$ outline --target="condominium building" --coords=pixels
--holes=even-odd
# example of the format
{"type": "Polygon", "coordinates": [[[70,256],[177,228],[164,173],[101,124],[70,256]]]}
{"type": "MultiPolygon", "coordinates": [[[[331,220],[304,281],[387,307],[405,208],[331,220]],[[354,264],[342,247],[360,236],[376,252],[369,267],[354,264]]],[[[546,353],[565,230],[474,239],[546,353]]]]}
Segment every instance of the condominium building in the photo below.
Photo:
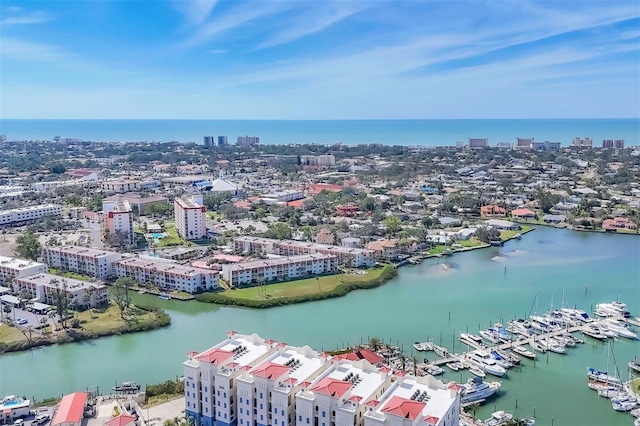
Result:
{"type": "MultiPolygon", "coordinates": [[[[237,392],[237,378],[244,372],[251,369],[276,351],[277,343],[271,340],[266,341],[255,334],[251,335],[243,335],[232,332],[227,333],[227,339],[202,353],[192,352],[188,354],[189,359],[183,363],[184,369],[185,401],[185,414],[195,420],[197,426],[222,426],[237,425],[238,407],[242,405],[244,411],[246,403],[246,397],[240,398],[237,392]]],[[[243,424],[243,426],[255,426],[255,422],[249,425],[243,424]]]]}
{"type": "Polygon", "coordinates": [[[215,136],[204,136],[203,146],[215,146],[215,136]]]}
{"type": "Polygon", "coordinates": [[[238,136],[237,138],[236,145],[239,146],[247,146],[256,145],[260,143],[260,141],[259,137],[255,136],[238,136]]]}
{"type": "Polygon", "coordinates": [[[591,138],[587,137],[583,139],[579,137],[575,137],[572,142],[572,146],[577,147],[586,147],[590,148],[593,146],[593,142],[591,138]]]}
{"type": "Polygon", "coordinates": [[[218,136],[217,140],[218,146],[227,146],[228,144],[228,140],[227,136],[218,136]]]}
{"type": "Polygon", "coordinates": [[[33,261],[2,256],[0,256],[0,283],[10,283],[14,278],[18,278],[40,273],[48,272],[48,267],[46,264],[33,261]]]}
{"type": "Polygon", "coordinates": [[[529,149],[533,147],[534,142],[534,138],[517,138],[516,141],[516,148],[521,149],[529,149]]]}
{"type": "Polygon", "coordinates": [[[103,200],[103,209],[105,230],[113,236],[117,233],[121,233],[127,237],[129,244],[133,244],[134,240],[133,222],[134,222],[132,210],[128,201],[124,200],[117,200],[109,201],[103,200]]]}
{"type": "Polygon", "coordinates": [[[338,265],[337,262],[337,257],[332,255],[319,253],[254,261],[244,263],[228,264],[222,265],[222,276],[226,283],[232,286],[237,286],[245,284],[255,284],[260,282],[267,283],[290,280],[297,278],[304,278],[317,275],[336,273],[338,265]]]}
{"type": "Polygon", "coordinates": [[[300,164],[307,166],[312,166],[327,167],[334,166],[336,162],[335,160],[335,156],[331,154],[327,154],[323,155],[300,155],[300,164]]]}
{"type": "Polygon", "coordinates": [[[32,222],[42,217],[48,216],[55,217],[60,217],[62,213],[62,206],[55,204],[43,204],[45,205],[31,206],[8,210],[0,211],[0,228],[12,226],[18,226],[32,222]]]}
{"type": "Polygon", "coordinates": [[[175,228],[179,236],[186,240],[192,240],[206,238],[206,208],[203,204],[203,199],[202,195],[193,195],[188,197],[178,198],[174,199],[174,208],[175,228]]]}
{"type": "Polygon", "coordinates": [[[273,354],[252,369],[241,372],[237,379],[237,394],[238,398],[237,421],[238,426],[265,425],[294,425],[296,413],[293,401],[297,392],[311,383],[332,364],[326,361],[327,355],[323,353],[318,353],[309,347],[294,347],[283,344],[279,344],[273,354]]]}
{"type": "Polygon", "coordinates": [[[192,293],[199,291],[206,291],[218,288],[219,284],[219,272],[208,269],[193,267],[179,264],[165,260],[159,260],[147,258],[134,257],[117,261],[113,263],[113,274],[117,277],[126,277],[131,278],[141,284],[151,283],[160,289],[173,291],[176,290],[192,293]]]}
{"type": "Polygon", "coordinates": [[[283,256],[293,256],[316,253],[326,254],[336,256],[337,265],[347,265],[351,267],[368,267],[376,265],[374,250],[344,247],[333,245],[323,244],[286,240],[280,240],[257,237],[244,236],[234,238],[234,250],[248,255],[256,253],[269,254],[273,254],[283,256]]]}
{"type": "Polygon", "coordinates": [[[12,285],[14,293],[19,294],[26,292],[30,297],[32,301],[52,305],[56,305],[57,294],[62,291],[66,291],[70,306],[87,307],[93,307],[104,304],[108,301],[107,289],[105,285],[93,282],[82,281],[45,273],[13,279],[12,285]]]}
{"type": "Polygon", "coordinates": [[[382,396],[379,400],[370,402],[367,407],[364,417],[364,426],[389,426],[422,425],[444,426],[459,425],[460,421],[460,393],[461,387],[455,383],[445,384],[431,376],[418,377],[410,376],[400,376],[382,396]]]}
{"type": "Polygon", "coordinates": [[[486,138],[468,138],[468,144],[469,148],[475,149],[476,148],[483,148],[488,146],[488,139],[486,138]]]}
{"type": "Polygon", "coordinates": [[[623,149],[626,142],[622,139],[606,139],[602,141],[602,148],[610,148],[623,149]]]}
{"type": "Polygon", "coordinates": [[[77,246],[65,245],[67,246],[45,246],[42,250],[42,258],[50,267],[78,273],[102,279],[111,276],[113,272],[112,264],[122,258],[121,254],[116,252],[94,249],[77,246]]]}
{"type": "Polygon", "coordinates": [[[143,188],[142,181],[134,179],[116,179],[112,180],[106,180],[102,182],[100,186],[103,191],[114,193],[122,193],[129,192],[138,191],[143,188]]]}

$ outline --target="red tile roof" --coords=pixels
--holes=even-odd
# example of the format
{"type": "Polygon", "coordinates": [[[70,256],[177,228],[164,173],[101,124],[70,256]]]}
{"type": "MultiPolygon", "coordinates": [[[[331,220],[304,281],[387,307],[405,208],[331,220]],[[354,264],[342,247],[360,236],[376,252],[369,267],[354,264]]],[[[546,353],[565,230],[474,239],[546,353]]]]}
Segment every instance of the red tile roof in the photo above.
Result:
{"type": "Polygon", "coordinates": [[[196,359],[218,365],[224,361],[235,356],[232,352],[224,350],[217,348],[212,348],[197,356],[196,359]]]}
{"type": "Polygon", "coordinates": [[[458,383],[453,382],[448,385],[448,389],[451,389],[456,391],[457,392],[461,390],[462,388],[462,386],[457,384],[458,383]]]}
{"type": "Polygon", "coordinates": [[[125,426],[130,424],[131,423],[135,422],[136,418],[137,417],[130,415],[126,414],[122,414],[110,420],[105,423],[108,426],[125,426]]]}
{"type": "Polygon", "coordinates": [[[281,377],[289,371],[289,367],[271,362],[266,362],[260,365],[251,373],[256,376],[269,379],[274,380],[281,377]]]}
{"type": "Polygon", "coordinates": [[[313,387],[312,390],[315,392],[337,398],[339,398],[343,395],[352,387],[352,383],[328,377],[326,377],[313,387]]]}
{"type": "Polygon", "coordinates": [[[56,425],[66,423],[81,423],[84,413],[84,409],[86,405],[88,396],[86,392],[77,392],[71,394],[65,395],[62,399],[59,405],[51,425],[56,425]]]}
{"type": "Polygon", "coordinates": [[[512,216],[521,216],[519,217],[526,216],[535,216],[535,212],[529,209],[524,208],[522,209],[516,209],[511,212],[512,216]]]}
{"type": "Polygon", "coordinates": [[[349,352],[344,354],[336,355],[335,358],[340,360],[343,359],[354,361],[357,361],[362,359],[366,359],[369,363],[373,365],[383,362],[385,359],[378,355],[374,351],[367,349],[361,349],[353,352],[349,352]]]}
{"type": "Polygon", "coordinates": [[[426,403],[407,399],[397,396],[393,396],[389,401],[382,409],[383,412],[412,420],[412,421],[421,415],[422,411],[426,405],[426,403]]]}
{"type": "Polygon", "coordinates": [[[437,417],[428,415],[423,418],[423,419],[426,424],[430,424],[435,425],[439,422],[440,419],[437,417]]]}

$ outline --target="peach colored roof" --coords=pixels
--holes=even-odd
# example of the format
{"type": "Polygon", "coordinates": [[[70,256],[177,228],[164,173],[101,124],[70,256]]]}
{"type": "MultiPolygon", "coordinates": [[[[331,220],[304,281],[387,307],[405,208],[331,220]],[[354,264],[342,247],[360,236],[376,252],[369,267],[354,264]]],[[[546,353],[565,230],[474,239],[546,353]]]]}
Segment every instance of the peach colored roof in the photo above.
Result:
{"type": "Polygon", "coordinates": [[[422,402],[407,399],[397,396],[393,396],[387,404],[382,409],[383,412],[406,418],[413,421],[421,414],[426,404],[422,402]]]}
{"type": "Polygon", "coordinates": [[[108,426],[125,426],[135,422],[136,418],[137,417],[130,415],[126,414],[122,414],[118,416],[109,420],[105,423],[108,426]]]}
{"type": "Polygon", "coordinates": [[[313,387],[312,391],[322,394],[337,398],[341,397],[343,395],[352,387],[352,383],[336,379],[330,377],[326,377],[313,387]]]}
{"type": "Polygon", "coordinates": [[[271,362],[267,362],[258,366],[252,373],[254,375],[260,377],[269,379],[274,380],[282,376],[289,371],[289,367],[280,364],[276,364],[271,362]]]}
{"type": "Polygon", "coordinates": [[[65,395],[62,399],[59,405],[53,420],[52,420],[51,425],[56,425],[64,423],[79,423],[82,421],[84,414],[84,409],[86,405],[88,397],[87,393],[83,392],[77,392],[71,394],[65,395]]]}
{"type": "Polygon", "coordinates": [[[218,365],[227,359],[232,358],[234,354],[232,352],[217,348],[212,348],[197,356],[196,359],[210,363],[218,365]]]}

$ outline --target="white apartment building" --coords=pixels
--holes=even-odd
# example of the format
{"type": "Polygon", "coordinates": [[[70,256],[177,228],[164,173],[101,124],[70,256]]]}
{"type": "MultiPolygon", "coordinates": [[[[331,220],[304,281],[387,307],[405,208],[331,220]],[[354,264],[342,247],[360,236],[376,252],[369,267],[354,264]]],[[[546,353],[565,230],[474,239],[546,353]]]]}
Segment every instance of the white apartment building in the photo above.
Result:
{"type": "Polygon", "coordinates": [[[242,372],[237,379],[237,389],[238,403],[237,418],[239,426],[264,425],[284,426],[294,424],[296,412],[292,402],[296,394],[303,385],[307,386],[331,365],[326,362],[327,355],[315,351],[306,345],[300,348],[279,344],[275,353],[250,370],[242,372]]]}
{"type": "Polygon", "coordinates": [[[208,269],[193,267],[163,260],[148,259],[137,257],[119,260],[113,263],[113,274],[117,277],[126,277],[131,278],[141,284],[148,283],[152,283],[160,289],[175,291],[176,290],[192,293],[199,291],[206,291],[218,288],[219,284],[219,272],[208,269]]]}
{"type": "Polygon", "coordinates": [[[343,265],[348,264],[348,266],[357,268],[374,266],[376,262],[375,259],[375,253],[373,250],[358,248],[352,248],[333,245],[286,240],[280,240],[257,237],[243,236],[234,238],[234,250],[248,255],[256,253],[273,254],[283,256],[293,256],[316,253],[326,254],[336,256],[337,265],[343,265]]]}
{"type": "Polygon", "coordinates": [[[133,229],[133,213],[128,201],[124,200],[107,201],[102,200],[105,230],[114,235],[119,232],[125,234],[129,244],[133,244],[135,235],[133,229]]]}
{"type": "Polygon", "coordinates": [[[239,399],[237,392],[237,378],[244,372],[250,369],[275,352],[277,343],[271,340],[266,341],[255,334],[249,335],[242,335],[232,331],[227,334],[227,339],[215,346],[201,353],[193,352],[188,354],[189,359],[183,363],[184,369],[185,401],[185,415],[194,418],[197,426],[224,426],[237,425],[238,406],[246,403],[245,398],[239,399]]]}
{"type": "Polygon", "coordinates": [[[59,217],[62,213],[62,206],[55,204],[47,204],[43,205],[24,207],[10,210],[0,211],[0,228],[11,226],[20,225],[35,221],[36,219],[47,216],[59,217]]]}
{"type": "Polygon", "coordinates": [[[587,147],[589,148],[593,146],[593,142],[592,138],[586,137],[585,138],[575,137],[572,142],[572,146],[577,147],[587,147]]]}
{"type": "Polygon", "coordinates": [[[258,260],[250,262],[233,264],[226,264],[222,266],[222,276],[226,283],[232,286],[262,282],[267,283],[291,280],[297,278],[304,278],[317,275],[335,273],[338,267],[336,256],[318,253],[303,255],[262,260],[258,260]]]}
{"type": "Polygon", "coordinates": [[[376,368],[364,359],[355,361],[333,358],[323,353],[318,353],[307,346],[298,347],[263,339],[254,334],[248,336],[229,331],[226,340],[202,353],[191,352],[184,363],[185,393],[185,414],[195,420],[197,426],[369,426],[426,426],[430,425],[455,426],[459,425],[460,395],[461,387],[454,383],[447,385],[430,376],[417,378],[409,375],[394,374],[386,367],[376,368]]]}
{"type": "Polygon", "coordinates": [[[114,262],[121,259],[122,255],[116,252],[94,249],[77,246],[65,245],[67,246],[45,246],[42,250],[42,258],[50,267],[78,273],[102,279],[111,276],[113,272],[112,266],[114,262]]]}
{"type": "Polygon", "coordinates": [[[114,180],[106,180],[101,182],[100,186],[102,190],[107,192],[114,193],[121,193],[139,191],[142,187],[142,181],[138,180],[130,179],[116,179],[114,180]]]}
{"type": "Polygon", "coordinates": [[[431,376],[417,377],[408,375],[398,378],[379,400],[368,405],[364,417],[364,426],[458,426],[460,421],[460,393],[461,387],[455,383],[445,384],[431,376]]]}
{"type": "Polygon", "coordinates": [[[193,195],[189,197],[179,198],[174,199],[174,208],[175,228],[179,236],[186,240],[192,240],[206,238],[206,208],[203,204],[203,195],[193,195]]]}
{"type": "Polygon", "coordinates": [[[280,202],[287,202],[299,200],[305,198],[304,190],[292,189],[287,190],[283,190],[277,192],[267,193],[261,196],[261,198],[269,200],[274,200],[280,202]]]}
{"type": "Polygon", "coordinates": [[[43,303],[50,305],[55,305],[56,297],[56,293],[63,290],[65,285],[70,306],[74,305],[79,306],[94,307],[106,303],[108,299],[107,289],[105,285],[97,283],[77,280],[46,273],[15,278],[12,285],[14,293],[19,294],[23,292],[28,293],[33,301],[43,303]],[[89,297],[85,302],[85,295],[89,297]]]}
{"type": "Polygon", "coordinates": [[[10,283],[13,279],[46,272],[48,271],[48,267],[46,264],[28,260],[0,256],[0,283],[10,283]]]}
{"type": "Polygon", "coordinates": [[[302,165],[313,166],[327,167],[334,166],[336,162],[335,160],[335,156],[331,154],[327,154],[323,155],[300,155],[300,161],[302,165]]]}

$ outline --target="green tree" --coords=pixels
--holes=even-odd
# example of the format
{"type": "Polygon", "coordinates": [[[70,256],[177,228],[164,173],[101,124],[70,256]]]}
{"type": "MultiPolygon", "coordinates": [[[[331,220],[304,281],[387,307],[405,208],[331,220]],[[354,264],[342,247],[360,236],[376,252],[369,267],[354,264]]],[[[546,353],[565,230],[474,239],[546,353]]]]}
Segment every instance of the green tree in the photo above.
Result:
{"type": "Polygon", "coordinates": [[[383,223],[387,230],[389,234],[394,235],[399,232],[402,226],[402,224],[401,220],[397,217],[393,215],[389,215],[383,219],[383,223]]]}
{"type": "Polygon", "coordinates": [[[19,236],[16,240],[17,245],[15,249],[15,254],[20,257],[32,260],[36,260],[40,254],[41,249],[41,245],[36,235],[32,231],[28,231],[23,234],[19,236]]]}
{"type": "Polygon", "coordinates": [[[500,232],[496,229],[492,227],[488,226],[481,226],[476,230],[475,235],[479,240],[487,244],[493,241],[500,241],[500,232]]]}
{"type": "Polygon", "coordinates": [[[131,303],[129,292],[129,288],[135,286],[135,281],[130,278],[123,277],[116,280],[113,286],[112,297],[116,305],[120,311],[121,318],[125,321],[125,314],[131,303]]]}
{"type": "Polygon", "coordinates": [[[371,349],[372,350],[377,352],[378,350],[382,349],[383,345],[382,340],[376,337],[371,337],[369,340],[369,346],[371,349]]]}
{"type": "Polygon", "coordinates": [[[67,320],[68,310],[71,302],[67,288],[67,281],[63,279],[59,281],[57,279],[53,279],[49,282],[54,288],[53,298],[55,310],[55,312],[63,329],[67,329],[67,320]]]}
{"type": "Polygon", "coordinates": [[[266,238],[272,238],[281,240],[288,239],[292,239],[292,230],[288,223],[279,222],[269,226],[269,228],[265,234],[266,238]]]}

